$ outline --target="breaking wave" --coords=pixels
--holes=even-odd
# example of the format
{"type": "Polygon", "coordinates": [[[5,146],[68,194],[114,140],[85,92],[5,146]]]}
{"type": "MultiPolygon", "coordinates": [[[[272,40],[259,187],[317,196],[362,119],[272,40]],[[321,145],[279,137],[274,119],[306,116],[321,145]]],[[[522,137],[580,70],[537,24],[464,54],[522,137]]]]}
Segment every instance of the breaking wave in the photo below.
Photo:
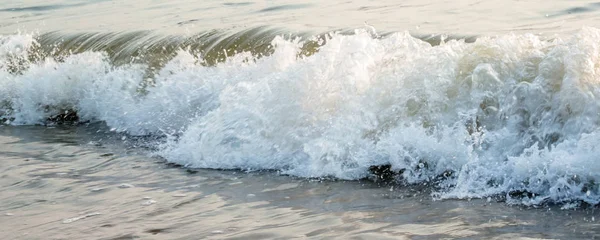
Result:
{"type": "Polygon", "coordinates": [[[586,27],[573,36],[546,40],[533,35],[509,35],[479,38],[475,41],[449,40],[434,45],[405,33],[394,33],[381,37],[371,30],[358,30],[353,34],[332,33],[313,37],[298,37],[269,33],[250,44],[214,42],[207,48],[199,47],[208,40],[201,38],[191,41],[200,45],[142,41],[151,37],[139,37],[132,53],[125,50],[132,38],[94,35],[105,42],[82,48],[91,37],[80,39],[78,47],[66,47],[70,41],[52,45],[46,42],[52,36],[13,35],[0,37],[0,116],[6,124],[43,124],[69,116],[79,122],[101,121],[117,131],[133,135],[167,136],[155,152],[169,161],[191,167],[224,169],[271,170],[302,177],[333,177],[343,179],[358,179],[368,177],[372,166],[388,166],[405,183],[433,183],[436,198],[479,198],[500,195],[526,205],[554,202],[581,201],[592,204],[600,203],[600,30],[586,27]],[[135,61],[150,56],[138,49],[165,49],[170,46],[169,54],[154,51],[161,61],[135,61]],[[118,49],[107,44],[125,38],[118,49]],[[217,52],[223,52],[223,58],[215,57],[217,52]]]}

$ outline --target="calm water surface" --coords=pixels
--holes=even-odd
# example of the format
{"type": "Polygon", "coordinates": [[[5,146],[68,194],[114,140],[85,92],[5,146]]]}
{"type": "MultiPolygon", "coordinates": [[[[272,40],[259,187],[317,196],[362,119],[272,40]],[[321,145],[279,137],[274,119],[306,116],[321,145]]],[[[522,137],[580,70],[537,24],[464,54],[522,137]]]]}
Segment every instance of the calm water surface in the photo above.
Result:
{"type": "Polygon", "coordinates": [[[512,0],[500,2],[480,1],[377,1],[360,0],[356,1],[295,1],[291,0],[243,1],[169,1],[147,0],[123,1],[97,0],[80,1],[76,0],[24,1],[7,0],[0,4],[0,32],[9,33],[19,30],[26,32],[32,31],[101,32],[155,30],[161,32],[181,34],[218,29],[241,29],[259,26],[275,26],[294,30],[319,32],[362,27],[365,22],[383,31],[407,31],[426,34],[442,34],[488,35],[503,34],[513,32],[522,33],[549,34],[571,32],[584,26],[596,27],[599,17],[600,3],[592,1],[568,1],[564,0],[542,1],[535,0],[521,1],[512,0]]]}

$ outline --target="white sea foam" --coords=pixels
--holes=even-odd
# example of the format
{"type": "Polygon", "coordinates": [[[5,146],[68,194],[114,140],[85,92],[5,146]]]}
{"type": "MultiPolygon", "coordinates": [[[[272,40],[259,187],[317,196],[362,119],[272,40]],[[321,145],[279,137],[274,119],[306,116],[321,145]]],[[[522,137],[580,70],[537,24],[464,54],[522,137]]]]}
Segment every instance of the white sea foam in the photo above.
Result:
{"type": "Polygon", "coordinates": [[[10,60],[35,44],[33,38],[21,35],[0,37],[0,101],[4,102],[0,113],[14,124],[37,124],[65,110],[75,110],[82,120],[103,121],[112,128],[134,135],[161,134],[170,137],[157,153],[168,160],[191,167],[253,170],[272,169],[296,176],[356,179],[367,176],[369,166],[389,164],[396,170],[404,169],[402,177],[411,184],[428,181],[445,173],[453,172],[452,176],[442,181],[436,196],[443,198],[461,198],[484,197],[512,192],[530,192],[530,196],[517,200],[524,204],[581,200],[594,204],[599,202],[600,157],[600,100],[600,29],[585,28],[574,36],[547,41],[532,35],[510,35],[479,39],[474,43],[450,41],[434,47],[403,32],[375,40],[369,32],[359,31],[353,35],[332,34],[318,52],[309,57],[299,57],[301,42],[277,37],[273,41],[275,52],[270,56],[256,59],[245,52],[231,57],[225,62],[209,68],[198,63],[199,57],[182,50],[152,80],[145,79],[145,65],[112,66],[104,53],[88,52],[68,56],[61,62],[49,59],[31,64],[19,73],[9,71],[10,60]],[[150,86],[141,91],[144,81],[150,86]]]}

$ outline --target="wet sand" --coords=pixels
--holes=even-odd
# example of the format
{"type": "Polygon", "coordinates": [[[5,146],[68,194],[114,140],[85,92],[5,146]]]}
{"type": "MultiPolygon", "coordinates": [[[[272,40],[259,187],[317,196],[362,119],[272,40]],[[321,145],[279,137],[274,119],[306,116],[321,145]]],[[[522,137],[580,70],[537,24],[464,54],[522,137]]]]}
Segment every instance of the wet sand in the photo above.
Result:
{"type": "Polygon", "coordinates": [[[429,195],[406,187],[379,186],[371,181],[342,181],[299,179],[270,172],[254,173],[208,170],[189,170],[165,164],[163,160],[151,157],[129,140],[115,134],[98,134],[99,127],[21,127],[1,126],[0,131],[0,231],[5,239],[290,239],[294,238],[335,239],[437,239],[441,238],[490,239],[520,238],[525,239],[589,239],[600,237],[599,215],[597,208],[562,210],[557,207],[524,208],[486,200],[459,200],[433,201],[429,195]]]}

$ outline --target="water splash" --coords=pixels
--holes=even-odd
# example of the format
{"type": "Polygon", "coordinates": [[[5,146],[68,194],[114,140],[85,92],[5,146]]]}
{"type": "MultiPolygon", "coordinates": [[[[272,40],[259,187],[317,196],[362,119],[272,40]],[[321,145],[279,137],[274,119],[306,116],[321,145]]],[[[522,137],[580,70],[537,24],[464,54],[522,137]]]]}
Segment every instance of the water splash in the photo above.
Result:
{"type": "Polygon", "coordinates": [[[61,58],[44,57],[20,63],[26,66],[17,71],[11,70],[11,59],[28,59],[26,52],[38,43],[28,35],[4,36],[0,42],[0,94],[3,104],[0,114],[10,124],[40,124],[66,110],[76,112],[80,121],[102,121],[116,130],[135,135],[161,135],[169,138],[156,153],[170,161],[190,167],[257,170],[270,169],[301,177],[330,177],[356,179],[367,177],[371,166],[388,164],[407,183],[430,182],[436,186],[436,198],[466,198],[502,195],[524,204],[537,204],[545,202],[581,201],[594,204],[600,201],[598,151],[599,102],[598,71],[600,30],[585,27],[573,37],[544,40],[532,35],[510,35],[480,38],[471,44],[461,40],[449,40],[435,46],[402,32],[374,38],[367,30],[357,30],[354,35],[331,34],[313,40],[315,49],[311,54],[302,54],[307,43],[294,37],[275,37],[269,44],[270,53],[259,56],[247,51],[240,51],[212,64],[203,64],[203,55],[192,50],[179,50],[149,76],[148,69],[155,66],[141,63],[114,64],[108,53],[89,51],[65,55],[61,58]]]}

